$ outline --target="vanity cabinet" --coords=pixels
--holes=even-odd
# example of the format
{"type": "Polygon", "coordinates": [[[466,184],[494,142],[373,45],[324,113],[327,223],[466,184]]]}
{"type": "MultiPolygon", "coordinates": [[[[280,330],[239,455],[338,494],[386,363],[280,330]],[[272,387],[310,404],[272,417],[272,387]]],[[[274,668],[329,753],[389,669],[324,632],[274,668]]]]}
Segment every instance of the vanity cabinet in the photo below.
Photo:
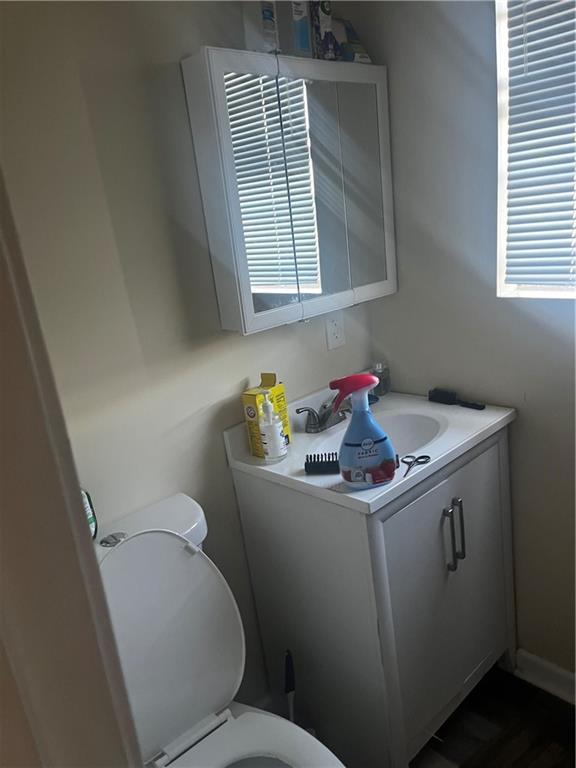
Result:
{"type": "Polygon", "coordinates": [[[499,497],[498,448],[495,444],[391,517],[378,523],[374,532],[383,551],[408,749],[410,754],[419,750],[422,740],[440,724],[436,722],[478,672],[495,662],[507,644],[502,513],[499,497]]]}
{"type": "Polygon", "coordinates": [[[514,664],[515,633],[508,475],[507,428],[502,428],[371,514],[343,506],[334,492],[333,501],[233,469],[271,692],[282,700],[285,649],[292,650],[296,673],[296,710],[302,722],[314,726],[320,739],[350,768],[404,768],[487,671],[498,661],[510,667],[514,664]]]}
{"type": "Polygon", "coordinates": [[[222,328],[248,334],[307,318],[396,292],[396,266],[386,70],[383,66],[344,63],[208,47],[181,62],[222,328]]]}

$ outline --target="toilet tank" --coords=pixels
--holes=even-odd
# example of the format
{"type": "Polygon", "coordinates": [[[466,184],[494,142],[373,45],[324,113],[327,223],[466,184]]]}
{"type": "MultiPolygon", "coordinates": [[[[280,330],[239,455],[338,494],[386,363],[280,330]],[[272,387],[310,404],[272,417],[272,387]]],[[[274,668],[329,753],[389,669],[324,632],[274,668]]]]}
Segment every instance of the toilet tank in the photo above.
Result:
{"type": "Polygon", "coordinates": [[[100,545],[101,540],[113,533],[124,533],[128,537],[145,530],[156,529],[170,530],[183,536],[200,549],[207,534],[207,524],[202,507],[193,499],[182,493],[178,493],[123,516],[99,525],[98,533],[95,541],[97,557],[100,561],[111,548],[100,545]]]}

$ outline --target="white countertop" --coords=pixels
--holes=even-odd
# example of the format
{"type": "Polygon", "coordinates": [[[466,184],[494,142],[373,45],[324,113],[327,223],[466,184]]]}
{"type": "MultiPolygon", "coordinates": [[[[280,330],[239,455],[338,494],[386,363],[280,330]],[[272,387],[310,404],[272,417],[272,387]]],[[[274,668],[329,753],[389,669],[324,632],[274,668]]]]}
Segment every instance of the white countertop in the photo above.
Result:
{"type": "Polygon", "coordinates": [[[288,457],[279,463],[268,465],[250,455],[246,427],[244,422],[225,431],[224,435],[229,464],[232,469],[259,477],[367,514],[373,513],[504,427],[515,419],[516,411],[510,408],[490,406],[481,411],[429,402],[425,397],[390,393],[370,408],[388,434],[401,458],[408,453],[427,454],[432,458],[429,463],[413,467],[407,477],[403,477],[406,468],[402,463],[392,482],[368,490],[353,491],[343,483],[339,475],[305,475],[304,462],[306,454],[338,450],[347,424],[343,422],[319,434],[304,433],[305,416],[296,416],[295,407],[307,405],[317,408],[322,401],[335,394],[329,390],[323,390],[291,404],[289,408],[292,428],[292,440],[288,457]],[[403,432],[400,426],[405,418],[410,415],[428,417],[414,420],[423,425],[424,442],[418,440],[416,431],[412,436],[403,432]]]}

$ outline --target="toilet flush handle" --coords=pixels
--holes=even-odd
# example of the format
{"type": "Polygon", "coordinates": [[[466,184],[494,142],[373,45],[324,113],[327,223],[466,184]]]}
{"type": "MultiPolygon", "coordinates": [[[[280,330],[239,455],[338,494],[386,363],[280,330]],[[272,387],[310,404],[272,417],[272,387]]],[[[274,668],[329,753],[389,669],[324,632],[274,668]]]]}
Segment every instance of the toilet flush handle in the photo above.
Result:
{"type": "Polygon", "coordinates": [[[117,545],[122,541],[127,538],[127,534],[124,532],[114,532],[101,539],[99,543],[101,546],[109,548],[115,547],[117,545]]]}

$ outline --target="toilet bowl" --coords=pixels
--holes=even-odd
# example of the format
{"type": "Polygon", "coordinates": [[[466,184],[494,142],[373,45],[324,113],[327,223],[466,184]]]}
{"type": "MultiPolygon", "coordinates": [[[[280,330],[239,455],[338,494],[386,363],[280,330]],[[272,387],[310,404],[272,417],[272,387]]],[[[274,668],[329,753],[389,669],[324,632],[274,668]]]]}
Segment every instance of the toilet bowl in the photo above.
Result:
{"type": "Polygon", "coordinates": [[[101,561],[101,572],[137,735],[144,762],[152,768],[268,768],[344,768],[339,760],[314,737],[287,720],[261,711],[243,708],[235,715],[233,701],[243,677],[245,658],[245,642],[241,618],[234,598],[224,578],[209,558],[192,542],[178,533],[165,530],[148,530],[133,534],[109,551],[101,561]]]}

